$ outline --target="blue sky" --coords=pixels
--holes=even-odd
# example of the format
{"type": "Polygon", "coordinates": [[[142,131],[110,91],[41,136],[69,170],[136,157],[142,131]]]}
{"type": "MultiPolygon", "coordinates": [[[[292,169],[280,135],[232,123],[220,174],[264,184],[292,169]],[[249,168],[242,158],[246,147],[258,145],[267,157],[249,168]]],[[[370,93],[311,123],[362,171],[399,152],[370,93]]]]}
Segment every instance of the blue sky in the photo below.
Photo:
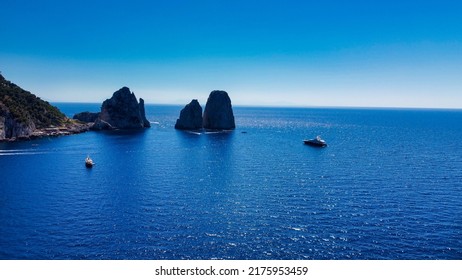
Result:
{"type": "Polygon", "coordinates": [[[195,97],[203,104],[211,90],[220,89],[228,91],[235,105],[294,106],[440,107],[462,109],[462,1],[452,1],[267,1],[180,1],[176,0],[164,1],[46,1],[0,0],[2,9],[0,20],[0,70],[5,77],[49,101],[101,102],[122,86],[126,86],[150,103],[173,104],[185,104],[195,97]]]}

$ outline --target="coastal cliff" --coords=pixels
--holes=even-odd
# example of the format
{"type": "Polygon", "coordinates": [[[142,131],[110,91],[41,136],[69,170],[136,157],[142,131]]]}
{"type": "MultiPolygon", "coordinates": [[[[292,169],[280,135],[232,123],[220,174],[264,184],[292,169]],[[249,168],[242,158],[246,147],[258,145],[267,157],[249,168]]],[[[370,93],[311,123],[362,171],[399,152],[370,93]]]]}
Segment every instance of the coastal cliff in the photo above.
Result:
{"type": "Polygon", "coordinates": [[[24,140],[41,137],[65,135],[80,133],[88,130],[90,126],[68,118],[54,106],[7,80],[0,74],[0,141],[7,141],[24,140]]]}

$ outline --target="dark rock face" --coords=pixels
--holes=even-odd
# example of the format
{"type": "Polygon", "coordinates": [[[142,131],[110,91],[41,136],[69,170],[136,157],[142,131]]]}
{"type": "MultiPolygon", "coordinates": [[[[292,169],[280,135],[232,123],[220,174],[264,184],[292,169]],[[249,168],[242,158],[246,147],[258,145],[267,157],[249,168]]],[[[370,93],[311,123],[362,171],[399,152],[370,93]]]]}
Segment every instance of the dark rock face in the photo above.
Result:
{"type": "Polygon", "coordinates": [[[198,130],[202,129],[202,108],[197,100],[195,98],[180,111],[180,116],[175,125],[175,129],[190,130],[198,130]]]}
{"type": "Polygon", "coordinates": [[[20,121],[15,118],[14,117],[6,106],[0,101],[0,141],[11,139],[17,139],[28,138],[36,129],[35,125],[31,120],[24,122],[20,121]]]}
{"type": "Polygon", "coordinates": [[[97,118],[93,125],[92,127],[91,125],[91,130],[112,130],[117,128],[112,126],[112,125],[105,121],[100,119],[101,118],[97,118]]]}
{"type": "Polygon", "coordinates": [[[99,117],[100,113],[93,113],[86,111],[88,112],[84,112],[80,113],[74,115],[73,118],[74,119],[87,123],[91,122],[95,122],[98,117],[99,117]]]}
{"type": "Polygon", "coordinates": [[[226,130],[235,129],[235,123],[234,116],[232,108],[231,101],[226,91],[214,90],[216,91],[212,91],[208,98],[204,112],[203,119],[203,128],[211,130],[226,130]]]}
{"type": "Polygon", "coordinates": [[[145,112],[144,101],[141,97],[139,100],[140,101],[139,104],[139,108],[141,116],[143,120],[144,127],[151,127],[151,126],[150,122],[146,119],[145,112]]]}
{"type": "Polygon", "coordinates": [[[130,92],[129,88],[124,87],[115,92],[111,98],[104,101],[101,107],[101,112],[99,116],[95,121],[95,125],[91,128],[95,130],[118,129],[138,129],[147,127],[151,127],[145,116],[144,102],[141,98],[139,104],[134,94],[130,92]]]}

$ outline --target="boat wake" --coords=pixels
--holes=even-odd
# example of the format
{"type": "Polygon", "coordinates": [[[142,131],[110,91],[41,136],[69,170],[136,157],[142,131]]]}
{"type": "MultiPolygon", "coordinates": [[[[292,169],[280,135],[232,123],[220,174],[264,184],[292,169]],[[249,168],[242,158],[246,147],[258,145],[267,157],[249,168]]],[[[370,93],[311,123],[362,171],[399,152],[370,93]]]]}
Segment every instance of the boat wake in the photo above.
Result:
{"type": "Polygon", "coordinates": [[[196,135],[201,135],[202,133],[201,132],[193,131],[185,131],[188,133],[196,135]]]}
{"type": "Polygon", "coordinates": [[[39,151],[31,149],[20,149],[18,150],[0,150],[0,156],[7,156],[26,155],[30,155],[45,154],[48,152],[44,151],[39,151]]]}
{"type": "Polygon", "coordinates": [[[218,130],[216,131],[206,131],[205,134],[218,134],[229,133],[233,131],[234,130],[218,130]]]}
{"type": "Polygon", "coordinates": [[[218,134],[222,134],[231,132],[234,130],[228,130],[212,131],[196,131],[190,130],[186,130],[184,131],[191,134],[200,135],[218,134]]]}

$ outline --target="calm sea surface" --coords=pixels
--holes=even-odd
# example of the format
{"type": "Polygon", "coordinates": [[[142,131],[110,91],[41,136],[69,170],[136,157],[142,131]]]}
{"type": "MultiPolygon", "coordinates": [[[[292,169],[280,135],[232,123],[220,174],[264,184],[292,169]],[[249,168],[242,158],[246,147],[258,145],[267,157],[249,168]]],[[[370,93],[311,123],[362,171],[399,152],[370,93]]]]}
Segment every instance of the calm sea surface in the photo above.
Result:
{"type": "MultiPolygon", "coordinates": [[[[229,133],[199,134],[178,131],[173,128],[181,106],[149,106],[145,107],[153,128],[138,132],[90,132],[78,135],[14,143],[0,143],[0,259],[462,259],[462,110],[425,110],[250,108],[234,107],[237,130],[229,133]],[[303,145],[302,139],[320,135],[329,143],[327,148],[315,148],[303,145]],[[93,169],[86,169],[83,162],[88,153],[96,163],[93,169]]],[[[86,110],[98,111],[99,104],[56,104],[67,115],[86,110]]]]}

